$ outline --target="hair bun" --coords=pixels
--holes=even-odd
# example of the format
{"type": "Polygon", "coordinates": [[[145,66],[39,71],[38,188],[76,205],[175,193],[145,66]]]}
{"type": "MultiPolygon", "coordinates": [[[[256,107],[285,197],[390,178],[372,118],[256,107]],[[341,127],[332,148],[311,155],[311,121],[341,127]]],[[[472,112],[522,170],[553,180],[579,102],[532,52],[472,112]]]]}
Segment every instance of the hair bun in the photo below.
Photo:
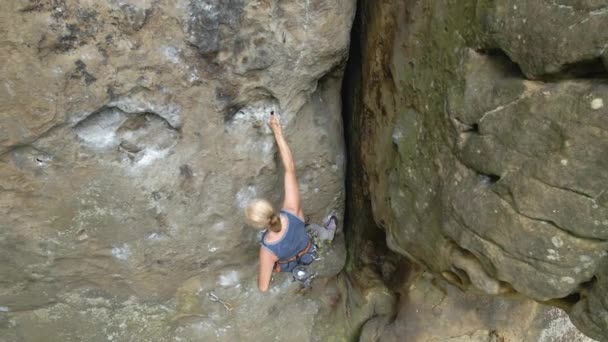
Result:
{"type": "Polygon", "coordinates": [[[278,216],[273,214],[269,221],[270,226],[271,225],[275,225],[279,222],[279,218],[278,216]]]}

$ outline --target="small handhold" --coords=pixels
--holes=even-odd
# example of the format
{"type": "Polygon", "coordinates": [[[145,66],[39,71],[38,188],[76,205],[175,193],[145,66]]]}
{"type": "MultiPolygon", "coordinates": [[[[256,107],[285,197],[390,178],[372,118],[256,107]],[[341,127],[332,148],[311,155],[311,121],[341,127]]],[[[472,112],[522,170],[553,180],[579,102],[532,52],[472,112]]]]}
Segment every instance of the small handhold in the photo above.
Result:
{"type": "Polygon", "coordinates": [[[87,239],[88,239],[88,235],[84,229],[83,229],[78,232],[77,239],[79,241],[83,241],[87,239]]]}
{"type": "Polygon", "coordinates": [[[12,159],[19,168],[30,169],[37,169],[46,167],[50,164],[53,159],[52,155],[46,152],[42,151],[30,146],[26,146],[24,147],[19,147],[15,149],[11,152],[12,159]]]}

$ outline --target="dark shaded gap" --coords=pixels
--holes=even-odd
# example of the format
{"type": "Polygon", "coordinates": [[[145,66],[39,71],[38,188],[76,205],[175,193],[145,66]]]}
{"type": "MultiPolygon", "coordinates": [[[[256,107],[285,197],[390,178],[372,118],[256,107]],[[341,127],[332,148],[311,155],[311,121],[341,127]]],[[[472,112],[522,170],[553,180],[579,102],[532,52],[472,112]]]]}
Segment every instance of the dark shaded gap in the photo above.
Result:
{"type": "Polygon", "coordinates": [[[465,129],[464,132],[468,133],[472,133],[479,134],[479,125],[476,123],[475,123],[469,128],[465,129]]]}
{"type": "Polygon", "coordinates": [[[562,298],[551,299],[542,303],[546,305],[553,306],[568,312],[582,299],[580,292],[576,292],[562,298]]]}
{"type": "Polygon", "coordinates": [[[503,71],[505,76],[521,79],[526,79],[526,77],[518,64],[512,60],[510,56],[506,52],[501,49],[495,48],[496,49],[479,50],[475,50],[479,53],[487,56],[495,63],[499,65],[503,71]]]}
{"type": "Polygon", "coordinates": [[[500,176],[493,174],[487,174],[479,172],[478,171],[478,176],[481,183],[484,185],[490,186],[496,183],[500,180],[500,176]]]}
{"type": "MultiPolygon", "coordinates": [[[[366,194],[367,190],[363,187],[365,177],[361,163],[361,133],[362,121],[360,115],[362,104],[362,89],[363,77],[362,73],[363,35],[363,24],[362,13],[364,4],[364,0],[358,0],[356,12],[352,27],[348,61],[347,61],[341,88],[342,106],[342,112],[347,161],[345,180],[345,196],[344,230],[347,253],[347,257],[344,272],[345,279],[349,286],[349,296],[359,291],[359,285],[353,275],[359,268],[361,261],[358,249],[362,246],[361,227],[374,227],[373,231],[378,232],[371,214],[371,204],[366,194]]],[[[359,325],[348,339],[350,341],[358,341],[365,322],[358,322],[359,325]]],[[[371,236],[373,240],[383,239],[381,236],[371,236]]]]}
{"type": "Polygon", "coordinates": [[[604,79],[608,78],[608,70],[600,57],[592,59],[580,61],[575,63],[565,65],[558,73],[546,76],[544,80],[549,81],[556,81],[568,79],[578,79],[582,78],[587,79],[604,79]]]}
{"type": "MultiPolygon", "coordinates": [[[[366,25],[372,20],[368,16],[374,16],[377,4],[368,1],[358,0],[357,11],[352,27],[350,48],[341,90],[343,119],[347,160],[345,183],[346,200],[345,207],[344,229],[347,251],[347,258],[344,275],[351,283],[351,291],[362,293],[379,285],[361,280],[368,279],[369,270],[394,294],[398,301],[404,292],[405,285],[415,270],[406,258],[389,249],[386,240],[387,222],[382,218],[375,220],[372,211],[372,203],[369,192],[368,175],[363,166],[363,150],[370,139],[369,132],[370,119],[377,114],[365,109],[363,101],[367,87],[373,87],[364,78],[364,68],[368,53],[375,51],[373,46],[368,46],[366,25]]],[[[365,322],[361,322],[351,339],[357,341],[365,322]]],[[[353,298],[360,297],[356,293],[353,298]]]]}
{"type": "MultiPolygon", "coordinates": [[[[365,1],[359,0],[351,34],[351,42],[348,61],[346,66],[341,90],[343,118],[347,157],[347,164],[345,182],[346,203],[345,208],[344,229],[347,246],[347,254],[346,273],[354,272],[364,266],[372,267],[380,277],[386,275],[386,260],[394,258],[386,243],[386,233],[375,221],[372,212],[372,205],[369,193],[369,187],[361,156],[362,150],[362,144],[366,138],[365,134],[366,116],[370,114],[364,112],[362,101],[363,97],[363,78],[362,71],[365,51],[369,51],[365,41],[365,1]]],[[[383,219],[379,224],[384,224],[383,219]]]]}
{"type": "Polygon", "coordinates": [[[357,220],[354,215],[363,211],[372,211],[369,203],[355,202],[355,198],[363,198],[363,189],[355,184],[361,184],[362,177],[361,162],[358,152],[360,148],[360,140],[356,139],[356,132],[360,132],[360,123],[355,116],[359,109],[360,105],[362,79],[361,32],[362,21],[361,12],[362,0],[358,0],[356,14],[353,22],[349,52],[349,56],[345,69],[341,91],[342,101],[342,111],[347,160],[345,183],[345,191],[346,197],[344,219],[344,230],[347,248],[347,255],[346,270],[350,269],[349,265],[353,264],[353,237],[352,226],[357,220]]]}
{"type": "Polygon", "coordinates": [[[564,302],[569,304],[572,305],[576,304],[579,300],[580,302],[581,297],[580,293],[577,292],[569,295],[561,299],[564,301],[564,302]]]}
{"type": "MultiPolygon", "coordinates": [[[[547,83],[573,79],[600,79],[604,80],[608,78],[608,66],[606,66],[601,57],[597,57],[564,65],[560,70],[554,73],[536,76],[536,80],[547,83]]],[[[518,78],[524,79],[528,79],[522,71],[520,67],[504,50],[497,48],[476,50],[478,53],[486,55],[502,65],[507,75],[518,78]]]]}

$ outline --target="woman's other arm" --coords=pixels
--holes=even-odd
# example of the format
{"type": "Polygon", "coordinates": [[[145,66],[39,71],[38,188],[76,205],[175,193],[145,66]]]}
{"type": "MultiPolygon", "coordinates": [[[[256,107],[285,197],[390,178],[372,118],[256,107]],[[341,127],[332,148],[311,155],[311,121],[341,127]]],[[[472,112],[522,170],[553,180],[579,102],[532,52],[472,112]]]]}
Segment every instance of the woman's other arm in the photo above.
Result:
{"type": "Polygon", "coordinates": [[[272,275],[273,268],[275,263],[278,259],[274,255],[263,247],[260,247],[259,260],[258,285],[260,291],[265,292],[268,290],[272,275]]]}

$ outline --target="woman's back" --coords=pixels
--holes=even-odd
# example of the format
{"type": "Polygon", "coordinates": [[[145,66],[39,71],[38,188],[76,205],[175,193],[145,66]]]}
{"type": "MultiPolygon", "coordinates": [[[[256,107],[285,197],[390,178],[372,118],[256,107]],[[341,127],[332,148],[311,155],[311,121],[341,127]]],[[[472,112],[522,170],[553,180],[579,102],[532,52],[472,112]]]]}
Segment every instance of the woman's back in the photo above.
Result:
{"type": "Polygon", "coordinates": [[[294,214],[284,209],[280,211],[282,216],[283,215],[288,219],[286,230],[280,239],[272,242],[268,242],[265,233],[262,242],[262,246],[268,250],[280,260],[287,260],[297,255],[301,251],[306,248],[310,240],[309,236],[305,230],[305,223],[298,217],[294,214]]]}

